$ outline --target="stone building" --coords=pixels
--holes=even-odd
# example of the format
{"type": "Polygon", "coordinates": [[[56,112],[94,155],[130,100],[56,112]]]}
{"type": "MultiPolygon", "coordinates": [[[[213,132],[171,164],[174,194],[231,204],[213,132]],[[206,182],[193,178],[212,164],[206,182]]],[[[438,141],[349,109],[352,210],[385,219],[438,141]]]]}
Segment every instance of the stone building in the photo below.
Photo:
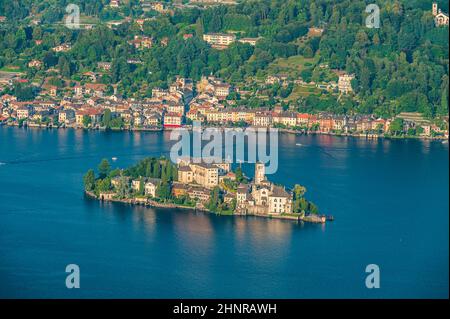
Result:
{"type": "Polygon", "coordinates": [[[263,163],[256,163],[255,168],[255,175],[254,182],[250,185],[251,191],[244,185],[239,186],[236,193],[236,201],[239,208],[245,208],[249,212],[261,214],[273,214],[278,215],[292,212],[292,195],[290,192],[286,191],[284,187],[276,185],[267,180],[265,174],[265,168],[263,163]]]}
{"type": "Polygon", "coordinates": [[[231,170],[231,165],[228,163],[196,163],[189,160],[183,160],[179,162],[178,171],[178,182],[185,184],[197,184],[209,189],[213,188],[219,185],[219,176],[227,174],[231,170]]]}
{"type": "Polygon", "coordinates": [[[449,18],[448,14],[443,13],[441,9],[438,8],[438,5],[435,1],[432,6],[432,15],[433,13],[435,23],[437,27],[446,26],[450,25],[449,24],[449,18]]]}

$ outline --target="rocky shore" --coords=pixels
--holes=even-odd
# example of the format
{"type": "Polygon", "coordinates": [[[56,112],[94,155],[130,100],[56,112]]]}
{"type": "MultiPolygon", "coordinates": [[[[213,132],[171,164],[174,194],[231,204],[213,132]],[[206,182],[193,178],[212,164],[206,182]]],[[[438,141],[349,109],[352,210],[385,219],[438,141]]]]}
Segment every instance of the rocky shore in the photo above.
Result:
{"type": "MultiPolygon", "coordinates": [[[[150,199],[137,197],[120,199],[113,196],[107,196],[113,194],[101,194],[98,196],[92,192],[88,191],[85,191],[86,196],[93,199],[103,201],[120,203],[132,205],[140,205],[157,208],[172,209],[184,209],[193,211],[221,215],[217,213],[200,206],[193,207],[180,205],[172,203],[163,203],[155,201],[150,199]]],[[[275,219],[279,219],[312,223],[324,223],[328,220],[333,220],[322,215],[310,215],[306,216],[299,214],[271,215],[273,214],[255,214],[249,213],[247,214],[238,214],[226,215],[229,216],[255,216],[264,218],[275,219]]]]}

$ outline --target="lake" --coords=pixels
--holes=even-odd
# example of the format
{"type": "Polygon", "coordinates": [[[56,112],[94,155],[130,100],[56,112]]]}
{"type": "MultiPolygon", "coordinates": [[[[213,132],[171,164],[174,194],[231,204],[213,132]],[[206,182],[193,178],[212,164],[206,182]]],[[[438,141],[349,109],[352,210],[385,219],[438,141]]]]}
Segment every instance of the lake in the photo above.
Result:
{"type": "MultiPolygon", "coordinates": [[[[449,284],[449,146],[436,141],[367,139],[326,136],[299,136],[280,133],[279,144],[280,165],[276,174],[268,176],[270,180],[292,187],[297,182],[308,189],[306,196],[316,204],[324,214],[333,214],[335,221],[322,225],[249,217],[218,216],[182,210],[157,209],[99,202],[86,198],[83,193],[82,177],[89,168],[96,168],[102,158],[118,157],[113,166],[126,167],[147,156],[169,155],[171,143],[168,132],[104,132],[67,129],[55,130],[0,127],[0,298],[317,298],[448,298],[449,284]],[[66,289],[67,264],[79,264],[81,275],[81,289],[66,289]],[[365,284],[366,268],[371,263],[380,267],[380,289],[368,289],[365,284]]],[[[245,174],[253,177],[253,166],[244,165],[245,174]]]]}

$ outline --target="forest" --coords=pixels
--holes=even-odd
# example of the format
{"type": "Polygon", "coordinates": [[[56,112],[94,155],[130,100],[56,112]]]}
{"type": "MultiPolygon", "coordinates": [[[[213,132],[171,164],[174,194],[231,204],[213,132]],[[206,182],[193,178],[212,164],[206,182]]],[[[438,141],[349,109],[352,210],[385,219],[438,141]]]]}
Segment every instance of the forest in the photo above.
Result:
{"type": "MultiPolygon", "coordinates": [[[[0,25],[0,70],[12,66],[20,68],[32,82],[37,83],[50,76],[60,86],[72,85],[83,80],[82,74],[88,71],[97,71],[103,74],[98,81],[117,88],[124,97],[149,97],[153,87],[165,87],[178,75],[198,80],[202,75],[213,74],[237,86],[243,86],[269,74],[271,65],[278,59],[300,56],[315,59],[302,73],[303,77],[317,73],[320,65],[326,64],[329,68],[356,74],[352,85],[356,93],[352,98],[340,100],[331,95],[317,94],[289,101],[299,110],[314,112],[325,110],[336,113],[376,114],[383,117],[393,116],[403,111],[420,112],[430,118],[448,114],[449,82],[448,27],[436,27],[431,11],[432,1],[418,0],[377,0],[380,11],[380,28],[367,28],[365,8],[370,1],[356,0],[252,0],[244,0],[233,6],[216,6],[205,8],[173,8],[173,14],[160,14],[154,11],[143,11],[139,0],[128,0],[118,9],[107,7],[108,1],[82,0],[0,0],[0,14],[8,19],[0,25]],[[233,32],[239,37],[261,37],[256,46],[235,42],[225,50],[215,50],[202,40],[202,34],[211,32],[233,32]],[[92,30],[75,30],[64,27],[65,6],[69,3],[79,4],[82,20],[95,21],[96,25],[92,30]],[[139,50],[127,43],[136,35],[153,37],[154,44],[149,50],[139,50]],[[307,34],[310,27],[324,28],[323,36],[298,41],[307,34]],[[73,47],[67,52],[52,52],[52,47],[69,42],[73,47]],[[37,58],[45,64],[41,69],[27,68],[27,62],[37,58]],[[112,63],[110,72],[100,72],[97,63],[106,61],[112,63]],[[108,28],[107,21],[130,18],[115,28],[108,28]],[[133,22],[138,18],[147,18],[142,27],[133,22]],[[139,60],[139,64],[127,63],[130,59],[139,60]],[[191,38],[182,38],[186,34],[193,34],[191,38]],[[32,23],[38,18],[40,23],[32,23]]],[[[239,105],[267,106],[267,102],[255,101],[241,101],[239,105]]],[[[439,7],[448,13],[448,0],[438,1],[439,7]]],[[[30,96],[28,88],[19,87],[15,90],[30,96]]]]}

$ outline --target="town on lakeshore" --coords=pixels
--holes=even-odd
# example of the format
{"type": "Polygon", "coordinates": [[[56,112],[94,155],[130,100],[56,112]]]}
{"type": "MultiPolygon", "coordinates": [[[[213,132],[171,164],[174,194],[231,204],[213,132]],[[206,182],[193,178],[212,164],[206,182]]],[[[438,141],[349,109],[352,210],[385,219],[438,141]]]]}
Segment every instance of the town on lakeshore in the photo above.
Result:
{"type": "MultiPolygon", "coordinates": [[[[233,106],[233,100],[226,100],[233,91],[232,86],[213,76],[209,76],[203,78],[197,85],[195,97],[192,79],[177,77],[168,90],[157,88],[152,89],[152,97],[141,99],[124,99],[115,94],[106,95],[107,85],[95,83],[87,83],[73,87],[73,92],[67,92],[58,100],[57,87],[49,86],[47,91],[36,100],[30,101],[18,101],[14,95],[5,94],[0,97],[0,123],[8,125],[47,128],[70,128],[154,131],[184,127],[191,127],[193,121],[198,121],[206,126],[223,127],[273,127],[285,132],[347,135],[374,138],[386,136],[395,136],[431,138],[448,138],[448,116],[443,118],[437,123],[416,112],[402,112],[393,118],[378,118],[373,115],[339,115],[326,112],[320,112],[315,114],[303,113],[287,109],[279,104],[271,108],[263,108],[253,109],[233,106]]],[[[346,74],[339,79],[338,89],[346,90],[349,82],[346,74]]],[[[266,83],[279,80],[278,76],[270,76],[266,83]]],[[[289,79],[283,79],[283,85],[289,84],[289,79]]]]}
{"type": "Polygon", "coordinates": [[[251,215],[265,217],[286,219],[316,223],[323,223],[334,218],[330,215],[326,216],[321,214],[315,204],[305,199],[306,188],[298,184],[291,190],[282,185],[275,184],[266,178],[265,165],[259,162],[255,164],[254,178],[251,179],[244,175],[240,166],[233,171],[229,162],[207,163],[203,161],[195,161],[191,158],[179,159],[178,164],[173,164],[169,159],[162,158],[147,158],[142,160],[134,166],[124,169],[112,169],[107,159],[103,159],[99,165],[97,176],[91,168],[84,177],[85,191],[87,195],[102,201],[112,201],[157,207],[174,208],[187,208],[224,215],[251,215]]]}
{"type": "Polygon", "coordinates": [[[245,1],[198,0],[173,2],[143,1],[131,4],[121,0],[110,0],[106,5],[83,12],[78,30],[64,26],[62,16],[22,10],[23,26],[14,34],[17,27],[11,16],[15,11],[4,5],[7,15],[0,17],[0,33],[2,37],[0,68],[0,124],[24,127],[129,130],[160,130],[191,126],[193,121],[200,121],[205,126],[274,127],[286,132],[361,136],[369,138],[386,137],[412,137],[448,140],[448,47],[446,59],[441,39],[448,31],[448,16],[435,3],[427,9],[392,6],[392,11],[402,17],[405,30],[411,30],[408,15],[403,15],[404,9],[414,13],[414,19],[424,24],[418,37],[425,37],[423,41],[407,38],[412,31],[391,31],[399,36],[398,43],[376,30],[353,29],[351,23],[334,12],[328,24],[321,21],[324,16],[316,5],[297,5],[289,18],[271,18],[292,8],[258,8],[259,4],[249,4],[245,1]],[[337,49],[341,34],[353,34],[348,47],[337,49]],[[295,20],[281,26],[268,26],[285,19],[295,20]],[[388,47],[392,55],[382,59],[388,47]],[[411,81],[417,75],[418,81],[411,81]]]}

